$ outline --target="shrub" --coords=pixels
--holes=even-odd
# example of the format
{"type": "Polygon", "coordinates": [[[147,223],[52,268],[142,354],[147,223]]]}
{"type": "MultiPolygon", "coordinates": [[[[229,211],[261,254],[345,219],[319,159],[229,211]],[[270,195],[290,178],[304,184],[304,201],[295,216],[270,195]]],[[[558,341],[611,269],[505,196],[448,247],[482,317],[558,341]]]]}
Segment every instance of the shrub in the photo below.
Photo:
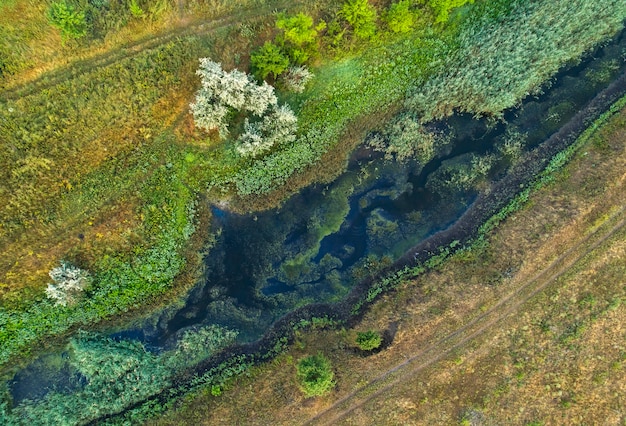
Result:
{"type": "Polygon", "coordinates": [[[297,376],[300,387],[306,397],[320,396],[329,393],[335,385],[333,379],[334,375],[329,360],[322,355],[318,354],[309,356],[300,360],[297,365],[297,376]]]}
{"type": "Polygon", "coordinates": [[[307,84],[314,76],[306,66],[302,66],[294,67],[292,66],[282,75],[281,80],[282,85],[286,90],[297,93],[302,93],[304,90],[307,84]]]}
{"type": "Polygon", "coordinates": [[[90,276],[88,272],[63,261],[61,261],[61,266],[52,269],[49,273],[49,275],[55,283],[49,283],[45,293],[50,299],[54,300],[56,305],[66,306],[75,304],[80,298],[84,289],[90,284],[90,276]]]}
{"type": "Polygon", "coordinates": [[[73,6],[68,4],[64,1],[53,2],[48,10],[47,15],[49,21],[51,25],[59,29],[61,32],[63,39],[77,39],[86,35],[87,31],[87,25],[84,12],[75,10],[73,6]]]}
{"type": "Polygon", "coordinates": [[[313,18],[303,13],[298,13],[298,14],[292,17],[281,16],[276,22],[276,27],[284,31],[284,40],[298,46],[314,43],[317,36],[317,29],[313,28],[313,18]]]}
{"type": "Polygon", "coordinates": [[[370,38],[376,33],[376,25],[377,13],[374,7],[369,4],[367,0],[348,0],[343,5],[340,14],[348,23],[351,26],[356,37],[365,39],[370,38]]]}
{"type": "Polygon", "coordinates": [[[144,18],[145,14],[143,10],[139,5],[137,1],[138,0],[130,0],[129,5],[129,9],[133,17],[138,18],[144,18]]]}
{"type": "Polygon", "coordinates": [[[390,30],[397,33],[405,33],[410,31],[413,27],[415,18],[414,14],[410,9],[410,0],[402,0],[392,4],[385,16],[385,20],[390,30]]]}
{"type": "Polygon", "coordinates": [[[475,0],[428,0],[428,4],[433,10],[435,14],[436,18],[436,22],[446,22],[449,17],[449,12],[453,9],[462,6],[467,3],[473,3],[475,0]]]}
{"type": "Polygon", "coordinates": [[[317,50],[316,41],[319,32],[326,27],[326,23],[322,21],[315,27],[313,27],[314,22],[312,17],[303,13],[299,13],[291,18],[284,15],[280,16],[276,22],[276,27],[284,31],[277,39],[283,46],[292,62],[298,64],[302,64],[308,60],[311,55],[315,54],[317,50]]]}
{"type": "Polygon", "coordinates": [[[260,79],[265,79],[271,75],[275,80],[282,72],[286,70],[289,65],[289,59],[283,53],[280,47],[271,42],[268,41],[260,48],[255,51],[251,54],[251,63],[255,76],[260,79]]]}
{"type": "Polygon", "coordinates": [[[371,351],[376,349],[380,347],[382,343],[382,338],[379,332],[371,330],[364,332],[357,332],[356,343],[361,350],[366,351],[371,351]]]}

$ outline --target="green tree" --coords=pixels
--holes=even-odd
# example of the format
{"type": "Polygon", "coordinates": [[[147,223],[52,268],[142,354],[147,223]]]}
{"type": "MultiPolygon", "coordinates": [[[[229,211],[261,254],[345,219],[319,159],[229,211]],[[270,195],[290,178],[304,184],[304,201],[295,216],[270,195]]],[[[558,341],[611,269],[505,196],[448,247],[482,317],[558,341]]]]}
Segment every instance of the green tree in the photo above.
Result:
{"type": "Polygon", "coordinates": [[[313,18],[303,13],[299,13],[293,17],[281,16],[276,22],[276,27],[284,31],[284,37],[285,41],[292,43],[297,46],[301,46],[315,42],[317,35],[317,29],[313,28],[313,18]]]}
{"type": "Polygon", "coordinates": [[[330,361],[322,355],[320,354],[306,357],[300,360],[297,365],[297,376],[300,387],[304,394],[308,397],[320,396],[326,394],[331,391],[335,384],[333,380],[334,374],[331,367],[330,361]]]}
{"type": "Polygon", "coordinates": [[[326,23],[323,21],[315,27],[313,27],[313,18],[303,13],[298,13],[297,15],[289,17],[284,15],[280,16],[276,22],[276,27],[283,30],[282,40],[292,62],[296,64],[302,64],[308,60],[310,56],[316,53],[316,40],[319,32],[326,27],[326,23]]]}
{"type": "Polygon", "coordinates": [[[365,351],[370,351],[379,348],[382,343],[382,338],[379,332],[371,330],[364,332],[357,332],[356,342],[359,348],[365,351]]]}
{"type": "Polygon", "coordinates": [[[385,15],[385,20],[388,26],[393,32],[400,33],[405,33],[410,31],[413,27],[415,18],[414,14],[410,9],[410,0],[401,0],[392,4],[385,15]]]}
{"type": "Polygon", "coordinates": [[[435,14],[436,18],[436,22],[446,22],[449,17],[449,12],[453,9],[464,5],[467,3],[473,4],[474,0],[428,0],[428,4],[433,10],[435,14]]]}
{"type": "Polygon", "coordinates": [[[257,78],[266,79],[271,74],[275,78],[279,76],[289,65],[289,59],[284,55],[279,46],[273,43],[268,41],[263,46],[252,53],[251,58],[252,69],[257,78]]]}
{"type": "Polygon", "coordinates": [[[367,0],[348,0],[343,5],[340,14],[348,23],[352,28],[355,36],[361,38],[370,38],[376,33],[376,25],[377,13],[375,8],[369,4],[367,0]]]}
{"type": "Polygon", "coordinates": [[[54,2],[50,5],[47,13],[47,17],[51,25],[59,29],[64,40],[69,39],[77,39],[86,35],[87,31],[87,24],[84,12],[76,10],[72,5],[68,4],[64,1],[54,2]]]}

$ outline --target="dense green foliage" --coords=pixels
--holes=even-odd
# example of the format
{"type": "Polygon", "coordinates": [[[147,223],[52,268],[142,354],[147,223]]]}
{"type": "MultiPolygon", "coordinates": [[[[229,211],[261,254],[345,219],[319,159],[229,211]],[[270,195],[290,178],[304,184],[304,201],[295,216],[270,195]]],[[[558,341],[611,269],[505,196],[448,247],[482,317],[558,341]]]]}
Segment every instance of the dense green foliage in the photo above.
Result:
{"type": "Polygon", "coordinates": [[[251,58],[251,63],[253,71],[258,78],[263,80],[271,75],[273,79],[277,78],[280,74],[288,68],[289,64],[289,58],[284,55],[279,46],[273,43],[268,41],[259,49],[252,53],[251,58]]]}
{"type": "Polygon", "coordinates": [[[87,24],[84,12],[78,11],[71,5],[62,0],[62,1],[52,3],[48,11],[48,18],[51,24],[60,30],[64,39],[77,39],[86,35],[87,31],[87,24]]]}
{"type": "MultiPolygon", "coordinates": [[[[338,140],[348,126],[371,114],[402,102],[409,92],[408,108],[414,109],[410,121],[398,123],[398,129],[386,133],[392,144],[387,151],[392,159],[419,155],[428,160],[436,141],[415,123],[459,111],[496,116],[536,89],[563,65],[575,59],[620,28],[626,6],[617,0],[608,0],[601,4],[587,1],[555,2],[493,0],[475,4],[452,27],[411,29],[416,12],[401,0],[381,15],[392,33],[381,48],[370,44],[360,57],[346,57],[315,70],[316,80],[303,94],[290,97],[302,123],[298,137],[254,160],[232,160],[227,149],[198,152],[182,145],[154,114],[161,100],[180,90],[182,75],[192,75],[198,57],[206,54],[207,44],[193,37],[179,39],[124,60],[89,71],[35,93],[0,102],[0,134],[6,154],[0,160],[1,238],[8,240],[44,223],[49,234],[61,229],[57,221],[68,216],[78,220],[92,217],[110,203],[138,202],[134,212],[140,220],[123,251],[108,250],[86,260],[93,274],[93,286],[78,306],[58,307],[38,293],[29,308],[5,304],[0,310],[0,363],[44,337],[61,335],[81,324],[90,324],[139,306],[166,292],[186,262],[182,253],[194,228],[194,199],[208,184],[222,193],[235,190],[241,195],[264,195],[285,183],[294,173],[305,171],[338,146],[338,140]],[[123,126],[136,128],[127,147],[93,164],[83,161],[97,141],[123,126]],[[410,145],[405,130],[422,136],[419,145],[410,145]]],[[[313,28],[313,19],[297,15],[276,25],[283,31],[284,45],[274,43],[266,57],[260,49],[251,62],[262,78],[281,74],[290,63],[308,60],[295,52],[297,48],[314,46],[324,30],[313,28]]],[[[376,14],[366,1],[346,2],[351,14],[342,13],[357,37],[366,38],[382,33],[376,27],[376,14]]],[[[133,348],[127,348],[135,369],[154,359],[133,354],[133,348]]],[[[116,372],[121,384],[143,379],[126,371],[116,372]]],[[[1,71],[14,69],[10,57],[0,51],[1,71]]],[[[285,271],[297,275],[308,260],[293,259],[296,270],[285,271]]],[[[372,301],[388,284],[383,283],[366,296],[372,301]]],[[[92,29],[99,15],[85,14],[85,20],[92,29]]],[[[443,2],[446,11],[467,2],[443,2]]],[[[78,246],[71,254],[80,258],[78,246]]],[[[111,361],[100,363],[107,369],[111,361]]]]}
{"type": "Polygon", "coordinates": [[[617,32],[622,27],[626,11],[626,3],[618,0],[610,0],[599,2],[582,0],[570,1],[553,1],[495,0],[489,2],[477,3],[462,26],[456,42],[458,47],[445,57],[445,65],[440,73],[427,81],[425,85],[413,88],[414,95],[410,96],[407,105],[418,110],[423,121],[448,116],[456,110],[473,114],[498,116],[506,109],[515,106],[524,96],[541,91],[541,86],[565,64],[578,60],[584,52],[617,32]]]}
{"type": "Polygon", "coordinates": [[[276,40],[283,45],[292,63],[296,65],[302,65],[317,53],[318,32],[322,30],[326,27],[326,23],[322,21],[314,28],[314,21],[312,17],[303,13],[299,13],[294,16],[282,16],[277,19],[276,23],[276,27],[284,32],[276,40]]]}
{"type": "Polygon", "coordinates": [[[415,20],[414,12],[411,9],[411,4],[409,0],[401,0],[392,4],[384,17],[388,27],[394,32],[399,33],[406,33],[412,30],[415,20]]]}
{"type": "Polygon", "coordinates": [[[347,0],[343,5],[340,13],[342,18],[346,20],[348,24],[352,27],[353,32],[356,37],[366,39],[371,37],[375,34],[377,27],[376,28],[377,13],[376,9],[368,3],[368,0],[347,0]]]}
{"type": "Polygon", "coordinates": [[[436,22],[444,22],[448,20],[450,11],[455,8],[460,7],[468,3],[473,3],[475,0],[427,0],[427,4],[432,8],[435,14],[436,18],[436,22]]]}
{"type": "MultiPolygon", "coordinates": [[[[94,420],[104,415],[121,411],[127,406],[156,394],[172,384],[171,379],[182,369],[190,367],[231,343],[236,336],[235,332],[216,326],[209,326],[185,333],[175,349],[157,354],[150,353],[141,343],[134,341],[117,341],[93,334],[81,333],[69,343],[69,367],[71,371],[81,374],[87,382],[84,387],[70,394],[52,391],[42,401],[28,401],[17,408],[9,415],[5,414],[3,425],[16,425],[28,421],[39,425],[80,424],[94,420]]],[[[0,405],[0,420],[4,411],[0,405]]]]}
{"type": "MultiPolygon", "coordinates": [[[[140,205],[136,213],[141,220],[131,237],[140,241],[127,252],[107,252],[85,265],[92,274],[92,287],[84,301],[74,306],[56,306],[44,298],[44,291],[31,297],[28,307],[12,306],[7,301],[0,310],[0,364],[43,337],[61,335],[79,324],[88,324],[128,310],[171,288],[172,281],[185,264],[182,251],[194,228],[195,195],[189,188],[190,172],[196,165],[174,141],[171,134],[163,134],[142,147],[118,158],[112,158],[91,169],[87,146],[97,140],[99,134],[108,134],[110,127],[141,123],[138,145],[145,143],[146,136],[163,125],[151,115],[151,107],[179,81],[179,75],[186,61],[197,64],[199,41],[192,38],[162,45],[106,67],[98,68],[43,91],[14,100],[3,101],[0,113],[0,133],[3,144],[24,147],[2,156],[1,219],[0,240],[4,245],[16,236],[45,224],[57,228],[68,216],[76,220],[95,216],[97,211],[132,193],[140,205]],[[45,158],[55,163],[52,173],[45,174],[38,170],[22,173],[14,173],[34,157],[45,158]],[[50,184],[64,179],[71,183],[71,188],[50,184]],[[61,123],[63,131],[50,123],[61,123]]],[[[115,154],[112,146],[109,152],[115,154]]]]}
{"type": "Polygon", "coordinates": [[[334,388],[335,384],[333,380],[334,376],[330,362],[327,358],[320,354],[306,357],[300,360],[297,365],[297,376],[299,385],[306,397],[322,396],[328,393],[334,388]]]}
{"type": "Polygon", "coordinates": [[[369,330],[364,332],[357,332],[356,343],[358,347],[362,350],[367,351],[371,351],[379,348],[382,343],[382,339],[381,334],[373,330],[369,330]]]}
{"type": "Polygon", "coordinates": [[[447,116],[457,111],[480,115],[498,116],[506,109],[514,106],[527,95],[541,90],[541,85],[558,71],[560,67],[579,58],[585,52],[620,29],[626,14],[626,3],[615,0],[609,0],[610,5],[584,0],[578,0],[575,8],[571,3],[512,0],[494,0],[475,4],[456,27],[445,27],[437,33],[429,29],[418,30],[401,39],[382,48],[373,48],[361,58],[346,60],[316,73],[321,89],[311,92],[299,112],[300,136],[297,143],[278,152],[273,152],[241,170],[234,179],[237,190],[241,195],[263,194],[283,185],[293,173],[302,172],[333,148],[340,133],[353,120],[403,100],[407,108],[423,122],[447,116]]]}
{"type": "Polygon", "coordinates": [[[317,35],[317,29],[313,29],[313,19],[312,17],[301,12],[294,16],[289,17],[285,16],[279,17],[276,22],[276,27],[284,31],[284,40],[298,46],[302,46],[306,44],[310,44],[315,42],[317,35]]]}

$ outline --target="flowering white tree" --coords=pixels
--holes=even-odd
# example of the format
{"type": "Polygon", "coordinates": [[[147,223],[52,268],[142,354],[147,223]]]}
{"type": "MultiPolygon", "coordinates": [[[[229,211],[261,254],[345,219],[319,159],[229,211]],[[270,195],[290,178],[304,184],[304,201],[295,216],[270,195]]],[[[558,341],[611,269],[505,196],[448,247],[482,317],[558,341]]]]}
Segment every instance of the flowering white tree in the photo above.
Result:
{"type": "Polygon", "coordinates": [[[268,150],[275,145],[289,142],[293,142],[296,138],[297,124],[297,118],[291,109],[284,105],[273,109],[270,114],[265,115],[261,121],[251,123],[247,118],[244,126],[245,132],[239,137],[239,144],[236,148],[240,155],[245,156],[256,156],[268,150]]]}
{"type": "Polygon", "coordinates": [[[249,75],[237,70],[226,72],[222,69],[221,64],[214,62],[207,58],[202,58],[200,62],[200,68],[196,73],[202,77],[202,85],[196,95],[195,102],[190,105],[196,125],[207,130],[217,129],[223,138],[229,134],[226,118],[230,112],[234,110],[249,113],[259,118],[252,121],[246,117],[244,124],[244,132],[238,139],[239,145],[235,148],[240,155],[253,157],[267,151],[276,144],[294,141],[296,137],[297,125],[297,118],[291,109],[286,105],[278,106],[274,88],[265,82],[259,85],[249,75]]]}
{"type": "Polygon", "coordinates": [[[292,92],[298,93],[302,93],[305,89],[306,85],[314,76],[306,66],[298,66],[296,67],[292,66],[281,76],[281,80],[284,88],[292,92]]]}
{"type": "Polygon", "coordinates": [[[196,125],[207,130],[218,129],[220,136],[225,137],[228,133],[228,127],[225,119],[230,110],[248,111],[258,116],[262,116],[268,108],[277,104],[277,99],[274,93],[274,89],[265,82],[260,86],[248,75],[238,70],[227,72],[222,69],[221,64],[214,62],[207,58],[201,58],[200,67],[196,73],[202,77],[202,85],[196,95],[195,102],[190,105],[196,125]]]}
{"type": "Polygon", "coordinates": [[[64,306],[71,305],[77,302],[85,288],[89,285],[91,279],[88,272],[61,260],[61,265],[50,270],[49,275],[55,283],[49,283],[45,293],[50,299],[54,300],[56,305],[60,305],[64,306]]]}

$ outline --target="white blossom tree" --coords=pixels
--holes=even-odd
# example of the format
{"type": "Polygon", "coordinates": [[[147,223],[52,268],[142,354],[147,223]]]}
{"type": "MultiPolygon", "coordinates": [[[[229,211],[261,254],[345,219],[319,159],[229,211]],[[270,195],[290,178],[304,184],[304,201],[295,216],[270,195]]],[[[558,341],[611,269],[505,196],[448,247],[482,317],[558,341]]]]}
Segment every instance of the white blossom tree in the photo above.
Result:
{"type": "Polygon", "coordinates": [[[305,89],[306,85],[314,76],[306,66],[291,66],[281,77],[281,81],[285,89],[292,92],[298,93],[302,93],[305,89]]]}
{"type": "Polygon", "coordinates": [[[74,304],[78,301],[84,290],[89,284],[91,280],[90,274],[86,271],[72,265],[62,260],[61,265],[51,270],[48,274],[55,283],[49,283],[45,293],[50,299],[54,300],[56,305],[66,306],[74,304]]]}
{"type": "Polygon", "coordinates": [[[254,157],[270,149],[275,145],[292,142],[296,139],[297,123],[297,118],[291,109],[284,105],[279,107],[274,108],[270,114],[265,115],[261,121],[251,123],[247,118],[244,126],[245,132],[240,136],[238,146],[236,148],[240,155],[254,157]]]}
{"type": "Polygon", "coordinates": [[[231,110],[248,111],[257,116],[261,116],[271,107],[277,105],[277,99],[274,93],[274,88],[265,82],[260,86],[248,75],[238,70],[227,72],[223,70],[220,63],[214,62],[207,58],[201,58],[200,67],[196,73],[201,76],[202,82],[194,103],[190,104],[196,125],[207,130],[217,129],[222,137],[228,136],[228,126],[224,119],[231,110]]]}
{"type": "MultiPolygon", "coordinates": [[[[244,131],[238,138],[237,152],[242,156],[253,157],[269,150],[275,145],[294,141],[296,137],[297,125],[297,118],[291,109],[285,105],[279,106],[273,87],[264,82],[260,85],[255,82],[252,77],[238,70],[227,72],[222,69],[221,64],[214,62],[207,58],[202,58],[200,62],[200,68],[196,73],[202,77],[202,86],[197,92],[195,102],[189,105],[196,125],[207,130],[217,129],[221,137],[226,137],[229,133],[228,125],[226,119],[231,111],[248,112],[257,119],[245,118],[244,131]]],[[[310,73],[304,67],[299,67],[301,80],[307,80],[310,73]]]]}

